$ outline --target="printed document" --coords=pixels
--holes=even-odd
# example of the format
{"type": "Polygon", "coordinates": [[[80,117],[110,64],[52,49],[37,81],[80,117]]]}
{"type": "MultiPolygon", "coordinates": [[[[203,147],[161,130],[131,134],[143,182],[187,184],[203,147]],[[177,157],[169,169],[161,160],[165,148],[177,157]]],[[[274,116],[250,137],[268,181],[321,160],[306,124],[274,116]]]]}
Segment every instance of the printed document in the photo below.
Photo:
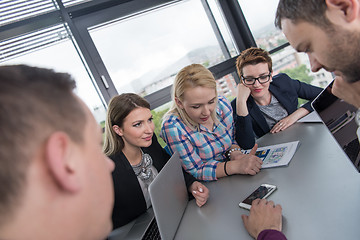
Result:
{"type": "MultiPolygon", "coordinates": [[[[263,162],[262,168],[268,168],[275,167],[284,166],[288,165],[292,158],[296,150],[299,143],[299,141],[293,141],[295,142],[291,142],[280,144],[268,146],[258,148],[257,151],[255,155],[259,157],[263,162]]],[[[248,150],[242,150],[243,153],[247,154],[252,150],[250,149],[248,150]]]]}

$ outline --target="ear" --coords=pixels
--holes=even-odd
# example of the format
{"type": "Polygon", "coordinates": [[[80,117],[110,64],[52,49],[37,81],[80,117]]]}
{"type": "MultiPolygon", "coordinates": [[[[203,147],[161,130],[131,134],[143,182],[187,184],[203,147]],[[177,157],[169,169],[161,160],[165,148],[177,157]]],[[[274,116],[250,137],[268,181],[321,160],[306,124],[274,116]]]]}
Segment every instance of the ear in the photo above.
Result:
{"type": "Polygon", "coordinates": [[[176,96],[175,101],[175,102],[180,109],[183,109],[184,108],[182,103],[176,96]]]}
{"type": "Polygon", "coordinates": [[[327,16],[330,20],[334,20],[335,21],[331,21],[335,23],[339,22],[333,19],[335,17],[336,13],[341,14],[336,16],[340,17],[339,16],[347,22],[351,22],[359,18],[359,2],[356,0],[326,0],[327,8],[328,8],[327,12],[327,16]]]}
{"type": "Polygon", "coordinates": [[[123,136],[123,132],[121,128],[117,125],[113,125],[112,127],[115,133],[119,135],[119,136],[123,136]]]}
{"type": "Polygon", "coordinates": [[[52,177],[59,187],[64,190],[70,192],[74,193],[80,190],[81,186],[80,180],[78,174],[78,159],[74,153],[74,143],[70,139],[68,135],[62,132],[55,132],[50,136],[46,142],[45,149],[45,161],[52,177]]]}

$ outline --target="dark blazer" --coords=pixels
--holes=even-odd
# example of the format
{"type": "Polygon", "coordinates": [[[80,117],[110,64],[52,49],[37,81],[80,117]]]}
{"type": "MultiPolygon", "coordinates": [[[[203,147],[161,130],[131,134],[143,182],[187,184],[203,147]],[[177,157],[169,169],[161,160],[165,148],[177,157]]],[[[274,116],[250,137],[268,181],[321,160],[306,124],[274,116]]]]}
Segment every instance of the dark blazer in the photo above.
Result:
{"type": "MultiPolygon", "coordinates": [[[[146,202],[141,188],[137,178],[129,162],[123,152],[122,151],[109,157],[115,162],[115,168],[112,174],[114,185],[114,189],[115,201],[112,215],[113,229],[123,226],[136,218],[147,210],[146,202]]],[[[142,149],[144,153],[148,153],[152,157],[154,166],[159,172],[166,163],[170,157],[166,151],[160,146],[154,133],[151,146],[142,149]]],[[[190,174],[186,174],[183,170],[186,184],[188,188],[195,180],[190,174]]]]}
{"type": "MultiPolygon", "coordinates": [[[[278,100],[280,104],[284,107],[289,115],[296,111],[298,106],[298,98],[309,100],[303,107],[311,112],[312,111],[311,102],[322,90],[321,88],[317,87],[292,79],[288,75],[281,73],[272,78],[273,81],[270,83],[269,90],[278,100]]],[[[270,130],[265,118],[251,95],[250,95],[247,101],[248,115],[244,117],[236,115],[236,98],[231,103],[232,105],[235,124],[235,138],[240,147],[245,149],[249,149],[253,147],[255,143],[255,136],[260,137],[271,131],[270,130]]]]}

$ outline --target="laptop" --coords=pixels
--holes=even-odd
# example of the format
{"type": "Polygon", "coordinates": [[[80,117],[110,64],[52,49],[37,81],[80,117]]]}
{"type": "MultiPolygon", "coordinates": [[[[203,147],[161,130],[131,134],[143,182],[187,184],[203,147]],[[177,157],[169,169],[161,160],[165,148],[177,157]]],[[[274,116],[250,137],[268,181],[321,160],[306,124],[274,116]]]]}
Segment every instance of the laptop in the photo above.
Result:
{"type": "Polygon", "coordinates": [[[358,138],[356,133],[358,127],[355,121],[355,119],[357,108],[350,104],[338,98],[330,92],[333,84],[334,79],[312,102],[312,106],[339,145],[342,148],[357,170],[360,171],[360,146],[358,138]]]}
{"type": "Polygon", "coordinates": [[[118,229],[115,229],[108,237],[109,240],[117,240],[124,239],[128,240],[135,239],[142,239],[146,240],[155,239],[160,239],[165,240],[170,239],[174,239],[177,230],[188,203],[188,195],[181,164],[179,153],[175,152],[156,177],[150,185],[149,188],[149,192],[152,204],[152,207],[148,209],[145,213],[130,223],[118,229]]]}
{"type": "Polygon", "coordinates": [[[161,238],[162,240],[174,239],[177,230],[181,222],[182,217],[186,209],[189,200],[181,164],[181,160],[178,153],[176,151],[170,159],[150,185],[149,188],[149,192],[155,216],[158,226],[161,238]]]}

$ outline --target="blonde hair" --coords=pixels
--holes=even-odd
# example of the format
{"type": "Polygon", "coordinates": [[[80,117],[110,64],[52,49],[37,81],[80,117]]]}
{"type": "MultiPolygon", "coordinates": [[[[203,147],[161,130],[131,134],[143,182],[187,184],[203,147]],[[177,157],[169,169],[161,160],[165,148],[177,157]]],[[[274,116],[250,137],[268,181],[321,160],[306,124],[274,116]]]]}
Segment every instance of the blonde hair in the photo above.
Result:
{"type": "MultiPolygon", "coordinates": [[[[185,67],[179,71],[175,78],[172,90],[172,106],[168,112],[163,116],[165,117],[174,114],[178,116],[183,120],[186,125],[192,129],[199,129],[199,124],[192,120],[188,115],[185,110],[180,108],[176,103],[175,99],[182,101],[184,100],[184,94],[187,89],[198,87],[205,87],[214,89],[216,97],[215,101],[217,104],[217,93],[216,82],[214,77],[212,73],[206,68],[200,64],[192,64],[185,67]]],[[[213,111],[211,114],[212,119],[216,122],[216,111],[213,111]]]]}
{"type": "Polygon", "coordinates": [[[104,153],[108,156],[112,155],[121,151],[124,147],[124,142],[121,136],[120,136],[113,130],[113,126],[117,125],[122,128],[124,120],[134,109],[141,107],[150,109],[150,104],[143,98],[133,93],[125,93],[120,95],[119,95],[112,98],[109,103],[105,125],[105,137],[103,149],[104,153]]]}

